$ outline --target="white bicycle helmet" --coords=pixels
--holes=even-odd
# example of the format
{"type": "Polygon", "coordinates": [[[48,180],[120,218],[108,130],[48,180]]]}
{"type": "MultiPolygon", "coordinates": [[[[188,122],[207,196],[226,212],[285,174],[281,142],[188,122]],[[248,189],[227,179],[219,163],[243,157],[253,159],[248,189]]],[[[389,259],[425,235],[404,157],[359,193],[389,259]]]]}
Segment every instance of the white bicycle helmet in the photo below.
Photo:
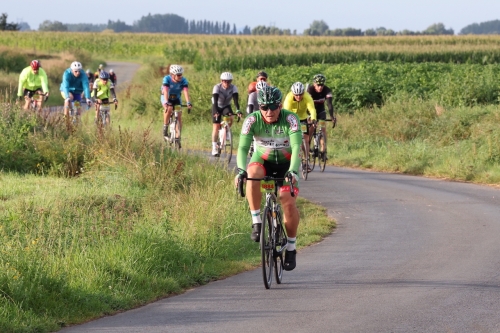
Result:
{"type": "Polygon", "coordinates": [[[231,73],[229,72],[223,72],[220,77],[221,80],[233,80],[233,77],[231,73]]]}
{"type": "Polygon", "coordinates": [[[169,73],[175,75],[182,74],[183,74],[183,70],[182,66],[174,64],[172,66],[171,64],[169,71],[171,72],[169,73]]]}
{"type": "Polygon", "coordinates": [[[114,73],[114,71],[115,70],[111,69],[110,68],[109,73],[114,73]]]}
{"type": "Polygon", "coordinates": [[[70,67],[72,69],[70,70],[76,71],[82,69],[82,66],[80,62],[75,61],[75,62],[72,63],[70,67]]]}
{"type": "Polygon", "coordinates": [[[263,90],[268,86],[266,82],[267,81],[259,81],[258,83],[257,81],[256,87],[255,85],[257,91],[262,90],[263,90]]]}
{"type": "Polygon", "coordinates": [[[301,95],[303,94],[305,89],[303,84],[300,82],[296,82],[291,86],[291,90],[294,95],[301,95]]]}

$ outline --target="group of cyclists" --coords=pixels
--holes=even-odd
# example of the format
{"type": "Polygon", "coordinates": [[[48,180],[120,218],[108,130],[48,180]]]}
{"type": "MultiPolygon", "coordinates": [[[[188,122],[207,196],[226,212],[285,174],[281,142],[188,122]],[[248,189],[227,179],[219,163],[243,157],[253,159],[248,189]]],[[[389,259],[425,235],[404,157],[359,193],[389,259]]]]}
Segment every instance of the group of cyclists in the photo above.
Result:
{"type": "MultiPolygon", "coordinates": [[[[89,109],[92,104],[92,99],[96,104],[96,121],[98,118],[100,105],[105,104],[109,104],[111,99],[116,106],[118,102],[116,96],[115,89],[116,76],[112,70],[105,72],[103,65],[100,65],[98,71],[90,80],[88,74],[91,70],[84,71],[80,62],[74,60],[69,68],[64,71],[60,87],[60,91],[64,101],[64,116],[68,120],[70,111],[74,102],[83,102],[83,97],[89,109]]],[[[38,104],[37,111],[41,111],[43,101],[47,99],[49,95],[49,89],[47,75],[39,60],[33,60],[28,67],[24,68],[19,77],[19,82],[17,96],[20,101],[24,98],[25,102],[24,109],[28,110],[32,98],[36,98],[38,104]]],[[[77,118],[81,113],[81,109],[77,106],[76,110],[77,118]]]]}
{"type": "MultiPolygon", "coordinates": [[[[303,136],[306,143],[306,153],[309,154],[309,141],[318,120],[326,120],[326,104],[334,128],[336,121],[332,101],[332,90],[325,85],[326,77],[320,73],[313,77],[313,84],[307,88],[300,82],[293,83],[289,92],[284,99],[281,90],[268,83],[268,73],[259,71],[255,81],[249,84],[248,91],[247,116],[244,121],[240,137],[237,158],[238,173],[235,178],[235,185],[242,181],[246,182],[247,178],[262,178],[268,174],[276,178],[284,178],[286,182],[281,182],[279,195],[284,214],[284,218],[288,241],[285,254],[284,269],[290,271],[296,267],[296,242],[299,214],[296,203],[296,198],[299,192],[298,172],[301,161],[300,153],[303,136]],[[254,145],[254,153],[247,165],[247,156],[251,146],[254,145]],[[292,182],[295,196],[290,195],[292,182]]],[[[212,88],[212,156],[217,154],[217,136],[223,116],[229,117],[229,125],[232,125],[234,115],[241,117],[238,88],[232,83],[233,75],[227,71],[220,75],[220,82],[212,88]],[[233,101],[235,108],[234,113],[231,105],[233,101]]],[[[189,110],[192,106],[189,95],[188,80],[183,76],[184,72],[182,66],[175,64],[170,66],[168,75],[164,76],[160,99],[164,109],[163,124],[163,136],[168,137],[168,122],[176,105],[182,105],[181,98],[183,92],[189,110]]],[[[252,228],[251,239],[258,243],[262,227],[260,208],[262,196],[259,181],[250,181],[246,188],[246,194],[252,219],[252,228]]],[[[326,129],[322,127],[324,138],[320,152],[326,157],[326,129]]],[[[177,116],[181,125],[181,112],[177,116]]],[[[176,134],[180,139],[180,128],[176,134]]]]}

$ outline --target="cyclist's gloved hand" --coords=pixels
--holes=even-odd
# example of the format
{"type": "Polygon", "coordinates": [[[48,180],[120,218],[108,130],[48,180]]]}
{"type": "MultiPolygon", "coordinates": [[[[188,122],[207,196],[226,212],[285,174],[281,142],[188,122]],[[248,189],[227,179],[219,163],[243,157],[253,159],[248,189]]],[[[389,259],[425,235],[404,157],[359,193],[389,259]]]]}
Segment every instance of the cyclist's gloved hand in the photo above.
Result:
{"type": "Polygon", "coordinates": [[[235,187],[238,187],[238,184],[241,182],[245,182],[245,181],[248,176],[247,172],[245,170],[238,168],[238,173],[235,178],[235,187]]]}
{"type": "Polygon", "coordinates": [[[65,101],[65,103],[70,103],[70,98],[66,98],[65,101]]]}
{"type": "Polygon", "coordinates": [[[88,98],[86,99],[87,107],[89,107],[93,104],[92,103],[91,99],[88,98]]]}
{"type": "Polygon", "coordinates": [[[332,128],[335,128],[336,127],[337,119],[335,116],[332,118],[332,128]]]}
{"type": "Polygon", "coordinates": [[[285,174],[284,178],[289,182],[293,184],[296,184],[298,180],[298,175],[293,171],[289,171],[285,174]]]}
{"type": "Polygon", "coordinates": [[[315,128],[317,124],[317,120],[312,120],[312,124],[315,128]]]}
{"type": "Polygon", "coordinates": [[[192,103],[188,101],[187,103],[188,109],[188,113],[189,115],[192,107],[192,103]]]}
{"type": "Polygon", "coordinates": [[[113,100],[113,103],[118,103],[118,101],[115,97],[113,100]]]}

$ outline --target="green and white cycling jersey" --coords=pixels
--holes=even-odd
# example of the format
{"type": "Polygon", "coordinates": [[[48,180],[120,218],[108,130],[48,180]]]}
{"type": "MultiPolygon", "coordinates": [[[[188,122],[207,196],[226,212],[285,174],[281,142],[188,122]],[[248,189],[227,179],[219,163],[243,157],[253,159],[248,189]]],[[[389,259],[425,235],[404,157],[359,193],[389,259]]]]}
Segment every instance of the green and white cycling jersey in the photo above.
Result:
{"type": "Polygon", "coordinates": [[[237,161],[238,168],[246,170],[247,155],[252,141],[255,137],[254,146],[255,151],[250,162],[257,162],[262,163],[264,162],[279,164],[290,163],[289,171],[293,171],[297,174],[300,164],[300,159],[299,155],[302,138],[302,132],[300,126],[300,121],[297,114],[282,108],[278,120],[274,123],[270,124],[265,122],[262,116],[261,112],[255,112],[247,116],[243,124],[238,148],[237,161]]]}

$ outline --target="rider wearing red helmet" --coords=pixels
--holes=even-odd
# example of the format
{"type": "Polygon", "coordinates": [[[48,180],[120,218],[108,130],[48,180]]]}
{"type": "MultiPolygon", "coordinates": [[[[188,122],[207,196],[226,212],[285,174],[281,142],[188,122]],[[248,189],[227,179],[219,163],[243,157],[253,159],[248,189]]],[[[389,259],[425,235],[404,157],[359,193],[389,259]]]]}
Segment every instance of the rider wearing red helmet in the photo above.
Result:
{"type": "Polygon", "coordinates": [[[17,96],[21,101],[24,95],[25,102],[24,109],[28,109],[30,100],[32,96],[38,95],[38,101],[39,109],[41,109],[42,104],[43,100],[42,95],[43,93],[47,98],[49,94],[48,84],[48,80],[46,72],[41,67],[41,63],[37,60],[33,60],[28,67],[24,68],[19,77],[19,83],[17,96]]]}

